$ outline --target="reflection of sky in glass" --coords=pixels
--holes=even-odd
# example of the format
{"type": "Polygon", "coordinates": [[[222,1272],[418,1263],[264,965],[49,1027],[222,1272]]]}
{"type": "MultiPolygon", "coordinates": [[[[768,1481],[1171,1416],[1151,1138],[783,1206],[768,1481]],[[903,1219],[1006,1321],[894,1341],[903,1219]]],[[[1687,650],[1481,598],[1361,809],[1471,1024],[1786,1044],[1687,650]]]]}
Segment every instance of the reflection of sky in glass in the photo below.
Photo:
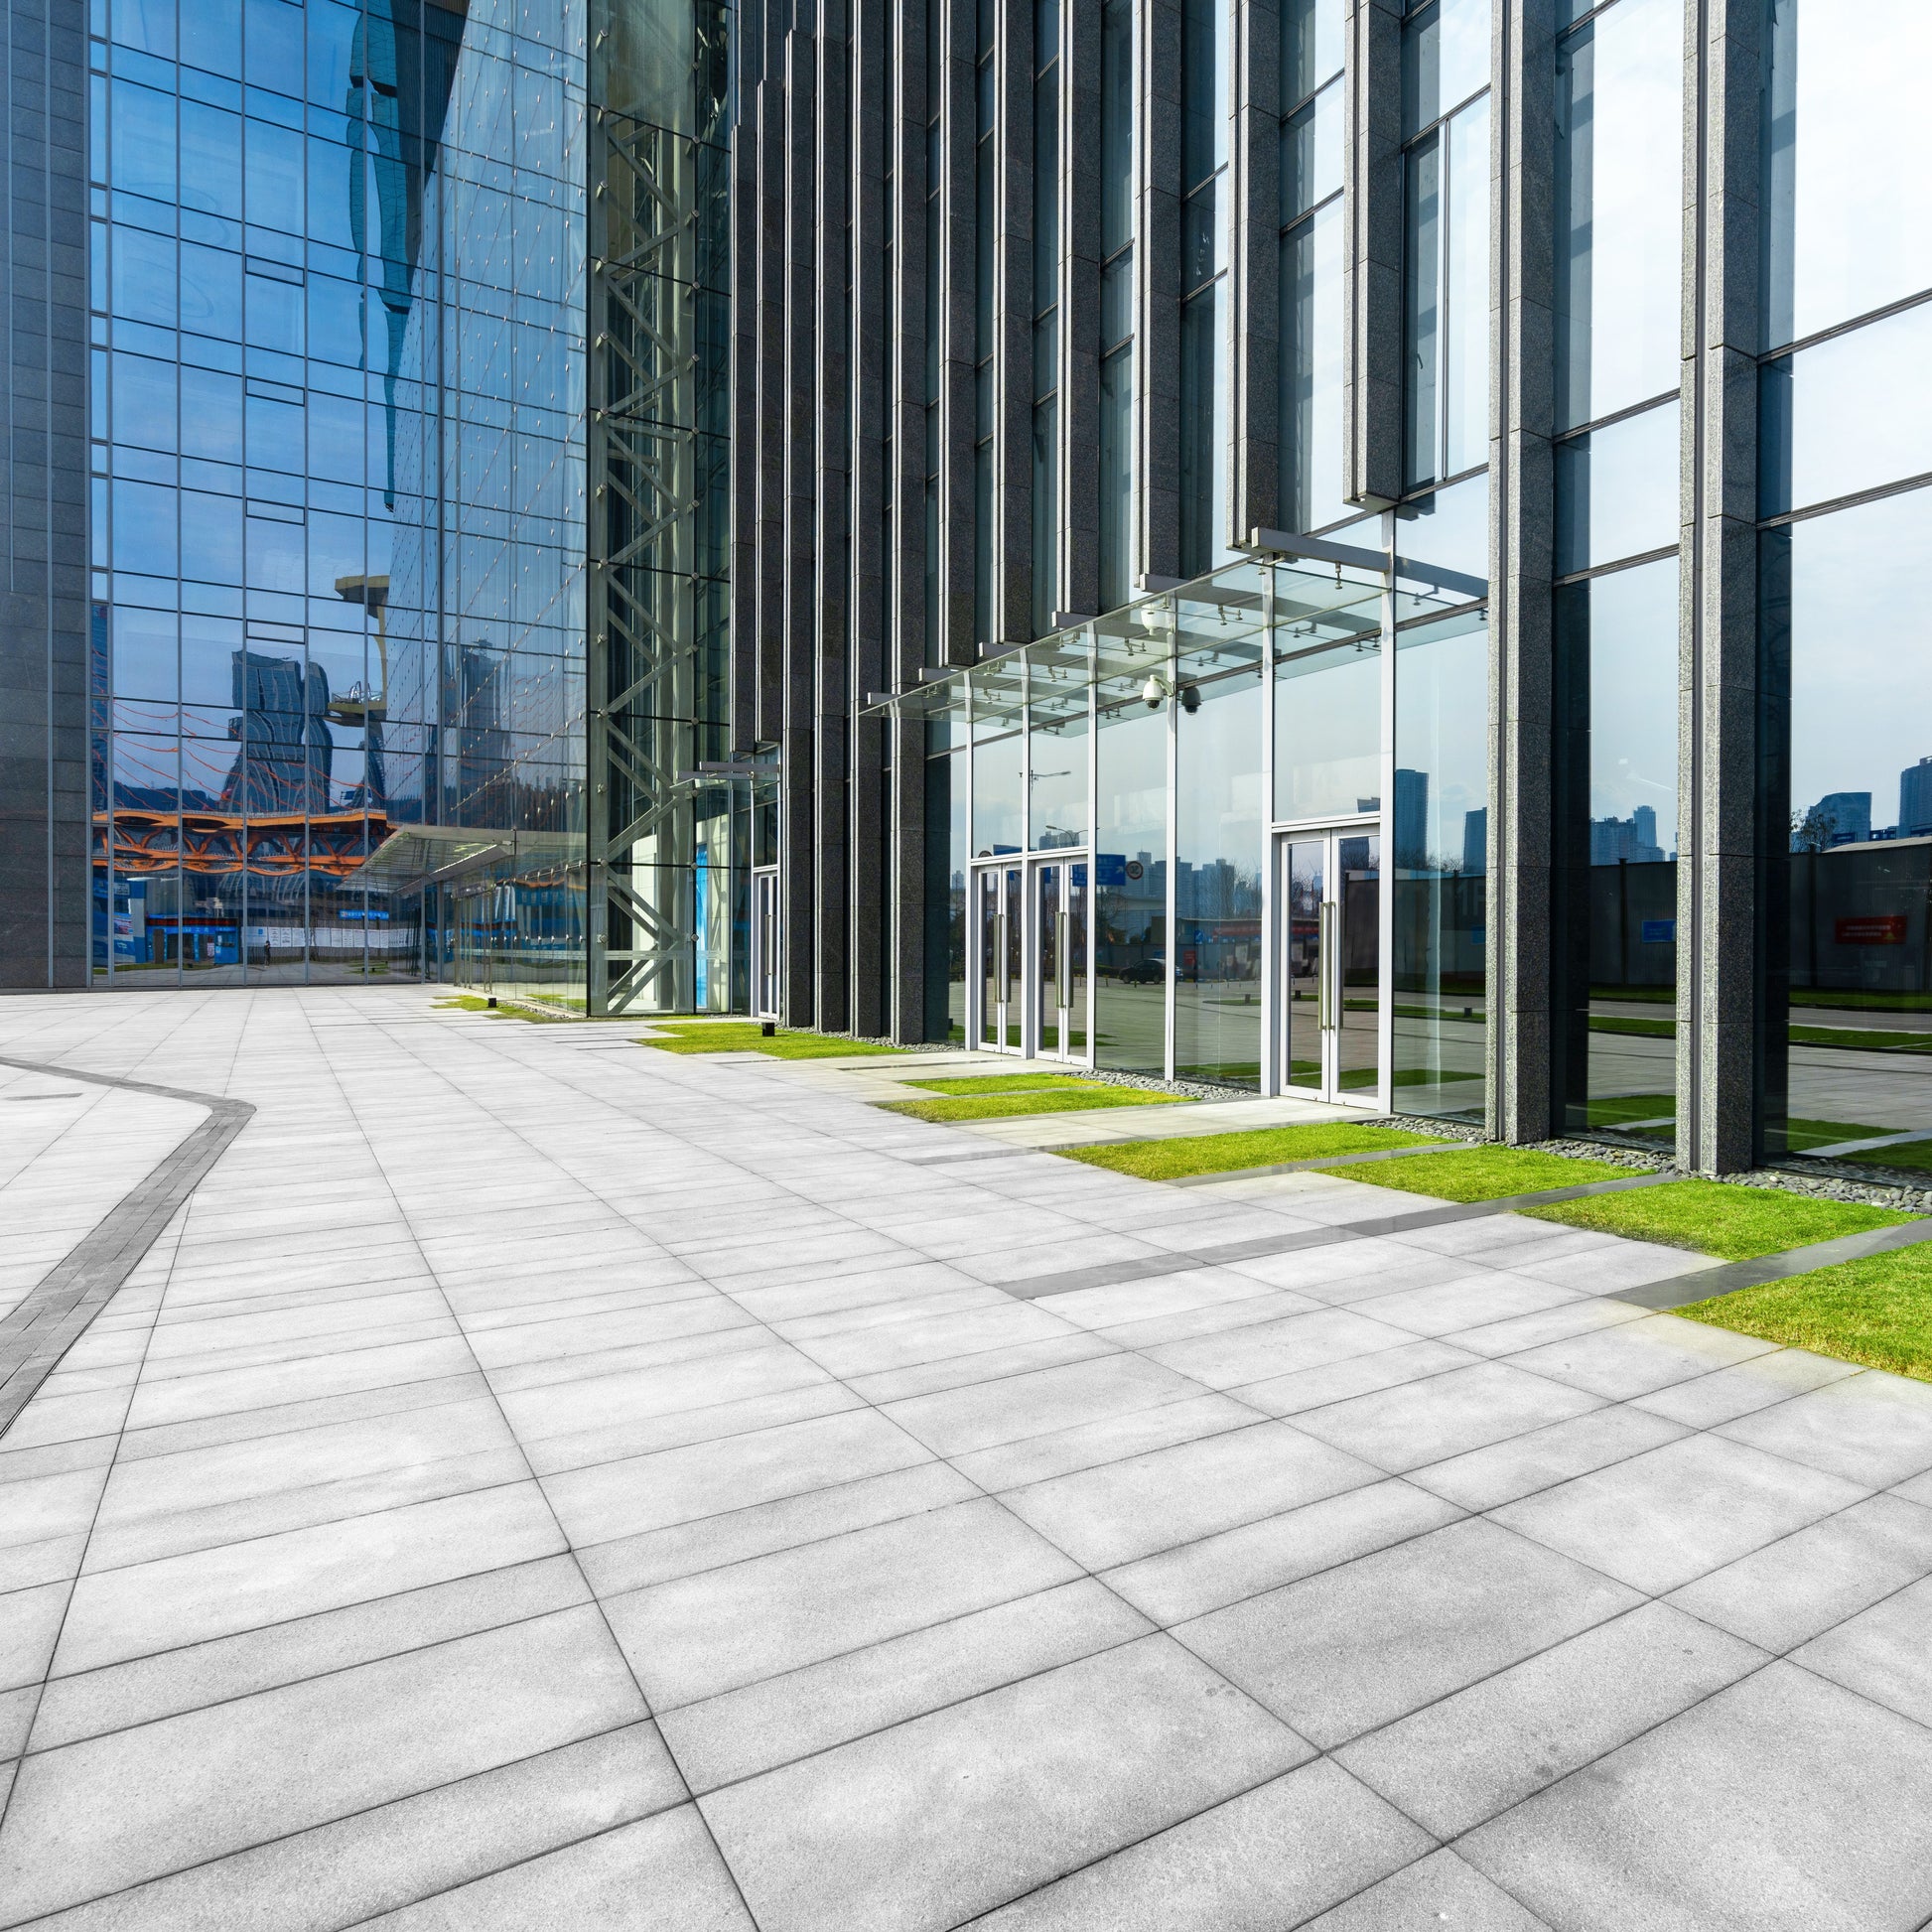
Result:
{"type": "Polygon", "coordinates": [[[1778,0],[1767,220],[1767,346],[1792,342],[1932,285],[1932,181],[1923,158],[1924,75],[1932,66],[1932,10],[1921,0],[1778,0]]]}
{"type": "Polygon", "coordinates": [[[1487,809],[1487,632],[1480,621],[1449,620],[1446,627],[1428,626],[1400,635],[1396,667],[1396,760],[1398,769],[1427,774],[1425,853],[1436,868],[1452,871],[1462,867],[1468,815],[1487,809]]]}
{"type": "Polygon", "coordinates": [[[1878,830],[1897,822],[1901,773],[1932,753],[1932,617],[1928,617],[1925,588],[1932,571],[1932,491],[1919,490],[1791,525],[1791,809],[1797,817],[1832,792],[1870,792],[1871,824],[1878,830]]]}
{"type": "Polygon", "coordinates": [[[1680,460],[1678,404],[1673,402],[1558,445],[1556,570],[1559,575],[1597,567],[1677,544],[1680,527],[1679,486],[1680,460]]]}
{"type": "Polygon", "coordinates": [[[1655,812],[1656,843],[1667,857],[1677,846],[1678,564],[1674,557],[1589,582],[1590,818],[1629,820],[1640,807],[1655,812]]]}

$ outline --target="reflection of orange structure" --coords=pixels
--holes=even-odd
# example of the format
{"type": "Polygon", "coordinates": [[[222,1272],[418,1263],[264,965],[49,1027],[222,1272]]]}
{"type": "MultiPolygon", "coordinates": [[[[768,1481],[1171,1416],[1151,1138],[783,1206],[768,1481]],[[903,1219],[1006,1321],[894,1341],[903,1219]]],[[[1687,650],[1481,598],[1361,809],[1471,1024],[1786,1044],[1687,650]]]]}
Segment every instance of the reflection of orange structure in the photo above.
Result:
{"type": "MultiPolygon", "coordinates": [[[[172,812],[123,808],[114,812],[112,866],[117,874],[142,877],[181,870],[206,876],[248,872],[256,876],[295,876],[306,870],[345,879],[356,873],[392,829],[384,814],[345,813],[322,815],[249,816],[208,811],[172,812]]],[[[108,814],[94,813],[97,855],[107,832],[108,814]]]]}

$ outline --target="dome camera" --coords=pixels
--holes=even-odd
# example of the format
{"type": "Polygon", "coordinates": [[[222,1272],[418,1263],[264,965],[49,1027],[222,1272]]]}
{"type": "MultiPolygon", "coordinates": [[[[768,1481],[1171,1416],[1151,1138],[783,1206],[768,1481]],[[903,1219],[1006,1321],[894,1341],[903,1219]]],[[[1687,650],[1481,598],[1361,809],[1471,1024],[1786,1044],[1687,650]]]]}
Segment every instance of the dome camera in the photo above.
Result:
{"type": "Polygon", "coordinates": [[[1165,686],[1158,675],[1152,673],[1147,680],[1142,693],[1144,702],[1151,711],[1158,710],[1166,693],[1165,686]]]}

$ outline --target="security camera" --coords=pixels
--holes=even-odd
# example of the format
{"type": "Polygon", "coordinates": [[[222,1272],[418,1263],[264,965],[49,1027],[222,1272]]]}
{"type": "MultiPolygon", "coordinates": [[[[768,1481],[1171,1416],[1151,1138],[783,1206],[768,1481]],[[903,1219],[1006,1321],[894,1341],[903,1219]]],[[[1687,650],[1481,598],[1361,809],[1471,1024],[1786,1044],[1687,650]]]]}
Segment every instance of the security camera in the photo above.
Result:
{"type": "Polygon", "coordinates": [[[1198,687],[1192,684],[1182,686],[1180,693],[1180,701],[1183,711],[1189,715],[1197,714],[1202,700],[1198,687]]]}
{"type": "Polygon", "coordinates": [[[1151,711],[1158,711],[1166,693],[1164,684],[1158,675],[1150,674],[1142,693],[1144,702],[1151,711]]]}

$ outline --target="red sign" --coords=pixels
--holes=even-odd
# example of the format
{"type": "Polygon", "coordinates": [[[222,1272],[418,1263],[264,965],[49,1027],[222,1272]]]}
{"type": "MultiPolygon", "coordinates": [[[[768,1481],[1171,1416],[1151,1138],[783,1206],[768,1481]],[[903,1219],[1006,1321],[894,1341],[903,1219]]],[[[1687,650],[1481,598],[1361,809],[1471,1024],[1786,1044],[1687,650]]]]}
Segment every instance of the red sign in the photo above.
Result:
{"type": "Polygon", "coordinates": [[[1907,917],[1901,915],[1868,915],[1842,917],[1835,920],[1834,935],[1836,943],[1844,945],[1901,945],[1907,942],[1907,917]]]}

